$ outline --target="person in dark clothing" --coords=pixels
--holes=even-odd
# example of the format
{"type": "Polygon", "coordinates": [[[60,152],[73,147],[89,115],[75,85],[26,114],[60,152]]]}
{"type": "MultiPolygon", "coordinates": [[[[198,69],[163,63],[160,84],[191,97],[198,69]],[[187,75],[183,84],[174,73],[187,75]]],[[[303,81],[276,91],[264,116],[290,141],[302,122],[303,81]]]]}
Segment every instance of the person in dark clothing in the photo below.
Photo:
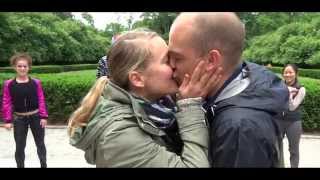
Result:
{"type": "Polygon", "coordinates": [[[5,122],[5,128],[9,130],[13,127],[14,129],[14,136],[16,147],[15,157],[18,169],[24,167],[26,140],[29,126],[30,126],[37,148],[37,152],[40,162],[41,167],[43,168],[47,167],[46,156],[46,148],[44,143],[45,127],[47,123],[48,115],[43,91],[41,81],[37,79],[31,78],[28,75],[29,70],[32,63],[32,59],[27,53],[20,53],[13,56],[10,60],[11,64],[17,72],[16,77],[5,81],[3,88],[2,111],[2,115],[5,122]]]}
{"type": "Polygon", "coordinates": [[[173,76],[180,85],[185,77],[184,74],[191,74],[196,64],[200,61],[205,61],[208,63],[207,68],[221,66],[223,70],[222,75],[222,80],[216,90],[208,94],[203,106],[210,129],[209,158],[212,167],[281,167],[281,135],[279,125],[274,117],[288,107],[289,92],[285,84],[273,73],[261,66],[241,60],[245,37],[245,27],[235,13],[219,12],[217,13],[182,13],[175,20],[171,27],[169,35],[169,50],[170,64],[174,71],[173,76]]]}
{"type": "Polygon", "coordinates": [[[305,88],[299,83],[298,78],[298,67],[294,64],[289,64],[284,67],[282,74],[285,82],[288,87],[290,93],[289,104],[289,108],[285,111],[279,115],[279,122],[282,134],[283,139],[285,134],[288,138],[290,157],[290,164],[292,168],[297,168],[299,164],[299,147],[300,139],[302,132],[302,114],[301,110],[302,106],[301,105],[303,101],[306,94],[305,88]]]}
{"type": "MultiPolygon", "coordinates": [[[[107,64],[107,56],[104,56],[100,58],[98,62],[97,72],[96,75],[96,79],[100,78],[102,76],[107,76],[107,77],[109,76],[108,72],[109,72],[107,64]]],[[[117,34],[112,37],[112,41],[111,44],[115,44],[114,43],[120,36],[120,34],[117,34]]]]}
{"type": "Polygon", "coordinates": [[[102,76],[108,76],[107,60],[107,56],[103,56],[103,58],[102,56],[98,63],[97,71],[96,75],[96,79],[98,79],[102,76]]]}

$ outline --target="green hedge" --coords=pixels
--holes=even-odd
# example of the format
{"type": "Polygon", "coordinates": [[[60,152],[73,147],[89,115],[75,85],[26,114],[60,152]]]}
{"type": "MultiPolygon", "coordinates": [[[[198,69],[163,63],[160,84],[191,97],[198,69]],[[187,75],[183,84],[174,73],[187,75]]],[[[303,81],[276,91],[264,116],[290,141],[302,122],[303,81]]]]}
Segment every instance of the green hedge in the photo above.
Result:
{"type": "Polygon", "coordinates": [[[320,80],[310,78],[300,77],[299,80],[302,85],[306,88],[306,95],[305,99],[303,103],[303,126],[304,130],[309,131],[316,130],[320,130],[320,120],[319,116],[320,112],[320,103],[319,105],[320,99],[320,80]]]}
{"type": "Polygon", "coordinates": [[[103,30],[99,30],[92,26],[79,20],[72,18],[71,16],[62,18],[56,15],[60,12],[53,13],[49,12],[0,12],[0,66],[9,66],[9,60],[11,56],[17,52],[28,52],[31,56],[35,65],[61,64],[87,64],[96,63],[100,57],[104,55],[109,47],[111,42],[111,35],[106,34],[103,30]]]}
{"type": "MultiPolygon", "coordinates": [[[[42,81],[46,97],[48,107],[49,115],[49,123],[52,124],[61,123],[65,123],[70,115],[78,106],[81,100],[91,87],[95,80],[95,70],[88,70],[86,71],[76,71],[63,73],[51,74],[33,74],[32,76],[40,78],[42,81]]],[[[307,93],[304,103],[303,118],[303,127],[305,131],[320,130],[320,120],[319,116],[320,112],[320,108],[319,104],[320,100],[320,80],[308,78],[301,77],[300,82],[305,86],[307,93]]],[[[7,79],[13,76],[13,74],[0,73],[0,79],[2,83],[4,79],[7,79]]]]}
{"type": "MultiPolygon", "coordinates": [[[[316,79],[320,79],[320,69],[305,69],[299,68],[299,76],[303,77],[307,77],[316,79]]],[[[283,67],[269,67],[273,72],[277,73],[282,74],[282,71],[283,67]]]]}
{"type": "MultiPolygon", "coordinates": [[[[30,73],[58,73],[72,71],[79,71],[84,70],[97,69],[98,64],[75,64],[73,65],[52,65],[36,66],[32,66],[30,73]]],[[[14,69],[11,67],[0,67],[0,72],[3,73],[14,73],[14,69]]]]}
{"type": "MultiPolygon", "coordinates": [[[[292,20],[291,16],[287,22],[280,25],[273,29],[269,29],[270,31],[261,34],[253,37],[249,39],[246,43],[247,45],[244,51],[243,56],[244,59],[249,59],[257,63],[262,64],[267,64],[269,63],[282,65],[290,63],[300,64],[298,65],[305,68],[311,67],[315,67],[320,68],[320,39],[314,37],[319,37],[320,21],[320,17],[318,13],[305,13],[299,15],[299,20],[292,20]]],[[[266,24],[271,24],[274,22],[270,22],[266,24]]],[[[255,26],[259,27],[259,25],[252,23],[256,25],[255,26]]],[[[270,25],[267,26],[270,28],[270,25]]]]}
{"type": "MultiPolygon", "coordinates": [[[[47,104],[48,108],[49,117],[48,122],[50,124],[59,124],[66,123],[71,113],[78,107],[79,103],[84,96],[89,90],[95,80],[95,70],[87,70],[85,71],[77,71],[61,73],[53,74],[32,74],[31,76],[41,79],[45,94],[47,104]]],[[[3,80],[11,78],[15,74],[5,73],[0,74],[1,86],[1,90],[3,84],[3,80]]],[[[2,91],[1,92],[1,98],[2,96],[2,91]]]]}

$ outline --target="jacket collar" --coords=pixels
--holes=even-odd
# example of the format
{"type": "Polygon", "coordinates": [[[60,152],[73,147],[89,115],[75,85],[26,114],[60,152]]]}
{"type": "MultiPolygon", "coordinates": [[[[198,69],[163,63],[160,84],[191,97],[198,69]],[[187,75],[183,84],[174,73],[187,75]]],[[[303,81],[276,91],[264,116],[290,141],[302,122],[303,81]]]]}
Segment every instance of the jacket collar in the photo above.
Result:
{"type": "Polygon", "coordinates": [[[208,98],[206,102],[202,105],[206,112],[207,111],[211,109],[209,109],[210,107],[213,112],[212,108],[218,102],[223,100],[234,96],[238,94],[248,87],[250,83],[250,81],[248,77],[248,72],[247,65],[244,61],[234,72],[231,76],[214,96],[208,98]]]}
{"type": "Polygon", "coordinates": [[[157,136],[161,136],[165,135],[165,132],[157,127],[153,122],[149,119],[140,103],[139,104],[140,99],[132,95],[132,94],[121,88],[115,84],[109,81],[104,90],[102,96],[106,99],[120,103],[124,105],[130,106],[133,112],[133,116],[135,116],[137,120],[137,122],[140,127],[140,128],[149,133],[157,136]]]}

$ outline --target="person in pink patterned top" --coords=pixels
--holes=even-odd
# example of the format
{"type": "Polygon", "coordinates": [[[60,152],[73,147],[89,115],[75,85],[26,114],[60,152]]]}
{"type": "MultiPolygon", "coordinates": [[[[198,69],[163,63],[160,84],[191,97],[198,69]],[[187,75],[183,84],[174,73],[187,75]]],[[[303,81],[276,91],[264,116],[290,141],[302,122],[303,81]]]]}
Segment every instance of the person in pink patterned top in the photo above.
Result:
{"type": "Polygon", "coordinates": [[[44,141],[45,131],[48,115],[43,88],[39,79],[32,78],[28,75],[32,62],[31,56],[26,53],[17,53],[9,59],[12,66],[16,70],[16,75],[13,79],[5,80],[3,87],[2,108],[2,117],[5,123],[4,127],[10,131],[13,126],[14,132],[14,137],[16,145],[15,158],[18,168],[24,168],[26,139],[27,139],[28,128],[30,127],[34,138],[41,167],[46,168],[47,167],[46,158],[46,149],[44,141]]]}

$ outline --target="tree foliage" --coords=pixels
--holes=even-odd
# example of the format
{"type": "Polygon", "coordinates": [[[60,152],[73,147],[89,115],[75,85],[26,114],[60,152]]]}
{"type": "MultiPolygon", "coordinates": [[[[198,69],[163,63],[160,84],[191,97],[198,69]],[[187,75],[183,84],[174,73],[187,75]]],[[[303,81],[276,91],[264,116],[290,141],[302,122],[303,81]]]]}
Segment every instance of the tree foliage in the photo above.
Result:
{"type": "Polygon", "coordinates": [[[142,14],[142,20],[138,21],[133,24],[132,28],[147,28],[156,32],[166,40],[168,40],[168,36],[171,24],[177,16],[178,15],[177,13],[167,12],[160,12],[162,13],[156,12],[146,12],[142,14]]]}
{"type": "MultiPolygon", "coordinates": [[[[289,63],[293,63],[297,64],[302,67],[320,67],[320,39],[316,37],[320,37],[320,13],[296,13],[292,15],[288,15],[289,19],[291,18],[291,20],[278,20],[279,24],[277,29],[270,29],[266,32],[260,35],[257,35],[248,40],[248,46],[244,53],[244,58],[248,59],[255,62],[263,64],[267,64],[269,63],[277,65],[283,65],[289,63]]],[[[264,21],[260,20],[262,22],[264,22],[269,25],[271,21],[264,21]]],[[[276,16],[279,18],[282,16],[276,16]]],[[[274,19],[277,17],[272,17],[274,19]]],[[[272,16],[268,17],[271,18],[272,16]]]]}
{"type": "MultiPolygon", "coordinates": [[[[30,53],[34,59],[36,64],[53,64],[96,63],[98,58],[104,55],[107,49],[110,47],[111,37],[115,34],[125,31],[138,28],[147,28],[156,32],[167,41],[171,24],[179,13],[171,12],[146,12],[142,13],[141,20],[135,21],[130,16],[126,24],[121,24],[117,22],[108,23],[104,31],[100,31],[94,28],[94,22],[92,16],[87,13],[81,14],[88,23],[83,23],[78,20],[75,20],[70,12],[36,13],[24,13],[0,12],[0,65],[8,65],[8,60],[13,53],[17,52],[26,51],[30,53]]],[[[246,29],[246,44],[243,58],[262,64],[271,64],[282,65],[288,63],[296,63],[303,67],[320,67],[320,34],[320,13],[298,12],[237,12],[238,15],[245,25],[246,29]]]]}
{"type": "Polygon", "coordinates": [[[105,29],[105,33],[108,37],[112,37],[113,35],[129,30],[127,29],[129,28],[124,25],[117,23],[112,22],[112,23],[107,24],[105,29]]]}
{"type": "Polygon", "coordinates": [[[62,19],[64,20],[67,19],[72,19],[74,17],[71,12],[54,12],[52,13],[58,16],[62,19]]]}
{"type": "Polygon", "coordinates": [[[103,33],[91,26],[86,25],[79,21],[75,20],[66,13],[58,15],[55,13],[24,13],[2,12],[0,14],[0,64],[5,67],[9,64],[8,59],[16,52],[28,52],[33,58],[35,64],[69,64],[92,63],[96,63],[98,58],[104,55],[106,47],[109,45],[109,38],[103,33]]]}
{"type": "Polygon", "coordinates": [[[82,16],[88,23],[90,25],[93,27],[94,27],[94,19],[93,18],[89,13],[85,12],[81,14],[83,15],[82,16]]]}

